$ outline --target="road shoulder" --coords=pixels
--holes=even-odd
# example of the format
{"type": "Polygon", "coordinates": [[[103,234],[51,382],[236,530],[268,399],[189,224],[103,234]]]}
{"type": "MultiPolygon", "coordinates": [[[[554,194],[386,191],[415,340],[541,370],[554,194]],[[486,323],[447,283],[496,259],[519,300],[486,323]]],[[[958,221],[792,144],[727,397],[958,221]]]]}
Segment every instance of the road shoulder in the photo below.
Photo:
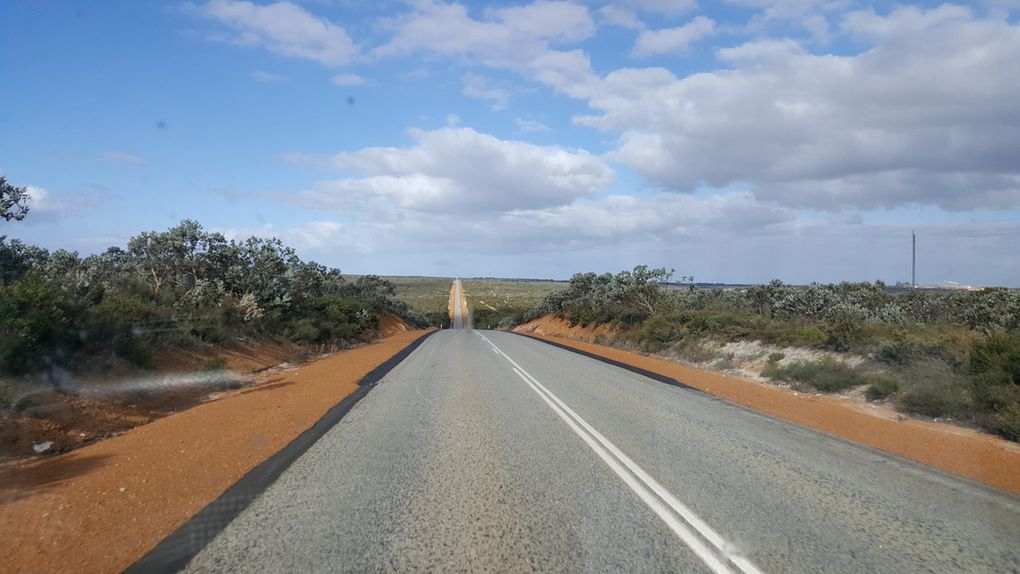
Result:
{"type": "Polygon", "coordinates": [[[664,359],[606,346],[532,333],[518,334],[601,358],[672,379],[678,383],[768,415],[861,444],[1016,494],[1020,494],[1020,449],[1015,444],[974,430],[913,419],[891,420],[855,410],[834,397],[795,393],[722,374],[705,371],[671,362],[664,359]]]}

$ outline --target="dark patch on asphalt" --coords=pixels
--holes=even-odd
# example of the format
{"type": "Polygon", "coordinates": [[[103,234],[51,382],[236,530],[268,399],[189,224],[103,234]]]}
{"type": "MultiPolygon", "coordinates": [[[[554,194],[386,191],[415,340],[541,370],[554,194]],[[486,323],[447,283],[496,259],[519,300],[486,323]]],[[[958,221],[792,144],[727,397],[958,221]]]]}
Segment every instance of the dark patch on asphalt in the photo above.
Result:
{"type": "Polygon", "coordinates": [[[705,392],[700,389],[689,385],[667,376],[622,362],[607,358],[600,355],[548,340],[523,333],[512,333],[514,334],[540,342],[574,353],[605,363],[615,366],[663,383],[703,393],[705,392]]]}
{"type": "Polygon", "coordinates": [[[342,419],[379,381],[417,348],[436,331],[432,331],[421,336],[389,359],[365,375],[358,381],[356,390],[330,409],[311,427],[302,433],[282,449],[252,469],[227,490],[163,540],[149,552],[125,570],[125,574],[171,573],[180,571],[231,522],[273,483],[295,461],[342,419]]]}

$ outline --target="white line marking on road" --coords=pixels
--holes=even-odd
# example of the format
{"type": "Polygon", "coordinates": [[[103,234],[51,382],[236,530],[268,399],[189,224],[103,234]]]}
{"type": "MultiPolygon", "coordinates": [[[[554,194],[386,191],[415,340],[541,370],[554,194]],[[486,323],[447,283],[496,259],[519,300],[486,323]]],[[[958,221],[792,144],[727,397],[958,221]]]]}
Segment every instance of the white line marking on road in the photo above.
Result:
{"type": "Polygon", "coordinates": [[[690,549],[716,574],[732,573],[729,563],[745,574],[761,574],[760,570],[748,559],[736,553],[736,549],[706,523],[575,412],[540,382],[481,333],[476,333],[498,353],[510,362],[515,373],[527,383],[568,425],[624,482],[690,549]],[[714,548],[715,552],[708,548],[686,525],[690,526],[714,548]]]}

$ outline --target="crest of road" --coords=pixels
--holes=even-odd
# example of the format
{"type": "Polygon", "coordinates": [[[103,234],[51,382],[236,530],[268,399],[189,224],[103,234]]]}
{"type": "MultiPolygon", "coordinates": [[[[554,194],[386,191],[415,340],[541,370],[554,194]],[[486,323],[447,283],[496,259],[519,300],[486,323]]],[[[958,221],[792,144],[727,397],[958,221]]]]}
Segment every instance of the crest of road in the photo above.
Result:
{"type": "MultiPolygon", "coordinates": [[[[189,563],[188,572],[464,571],[477,572],[1014,572],[1020,564],[1020,504],[1016,497],[730,404],[692,389],[664,383],[518,334],[456,328],[436,332],[394,369],[189,563]]],[[[451,325],[465,328],[460,281],[452,285],[451,325]]]]}
{"type": "Polygon", "coordinates": [[[458,329],[468,328],[469,324],[466,301],[464,298],[462,290],[462,281],[459,279],[455,279],[452,284],[451,288],[450,305],[450,310],[451,328],[458,329]]]}

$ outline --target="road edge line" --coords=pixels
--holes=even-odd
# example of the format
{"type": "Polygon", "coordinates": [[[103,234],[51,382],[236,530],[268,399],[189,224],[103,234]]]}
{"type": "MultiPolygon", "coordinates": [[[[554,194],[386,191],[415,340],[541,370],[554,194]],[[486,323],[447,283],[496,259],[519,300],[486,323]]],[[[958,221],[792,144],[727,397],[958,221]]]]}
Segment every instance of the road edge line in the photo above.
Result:
{"type": "MultiPolygon", "coordinates": [[[[916,472],[933,473],[941,482],[951,485],[955,482],[961,482],[978,491],[984,496],[1000,497],[1004,496],[1015,504],[1020,504],[1020,491],[1016,491],[957,472],[914,458],[893,450],[889,450],[800,422],[792,420],[680,382],[665,375],[637,367],[590,352],[526,333],[504,331],[609,364],[653,379],[657,381],[702,393],[705,396],[757,416],[790,425],[800,430],[819,434],[829,438],[885,457],[916,472]]],[[[606,348],[625,351],[612,347],[606,348]]]]}
{"type": "Polygon", "coordinates": [[[703,390],[659,373],[631,365],[627,363],[608,358],[601,355],[535,336],[525,333],[520,333],[512,331],[507,331],[509,333],[530,339],[574,353],[605,363],[609,364],[652,379],[665,384],[705,394],[709,394],[703,390]]]}
{"type": "Polygon", "coordinates": [[[261,494],[295,461],[332,428],[386,375],[422,344],[429,337],[438,331],[433,330],[423,334],[360,379],[354,391],[328,410],[311,426],[278,451],[249,471],[220,495],[162,540],[148,552],[124,570],[124,574],[174,573],[180,571],[261,494]]]}

